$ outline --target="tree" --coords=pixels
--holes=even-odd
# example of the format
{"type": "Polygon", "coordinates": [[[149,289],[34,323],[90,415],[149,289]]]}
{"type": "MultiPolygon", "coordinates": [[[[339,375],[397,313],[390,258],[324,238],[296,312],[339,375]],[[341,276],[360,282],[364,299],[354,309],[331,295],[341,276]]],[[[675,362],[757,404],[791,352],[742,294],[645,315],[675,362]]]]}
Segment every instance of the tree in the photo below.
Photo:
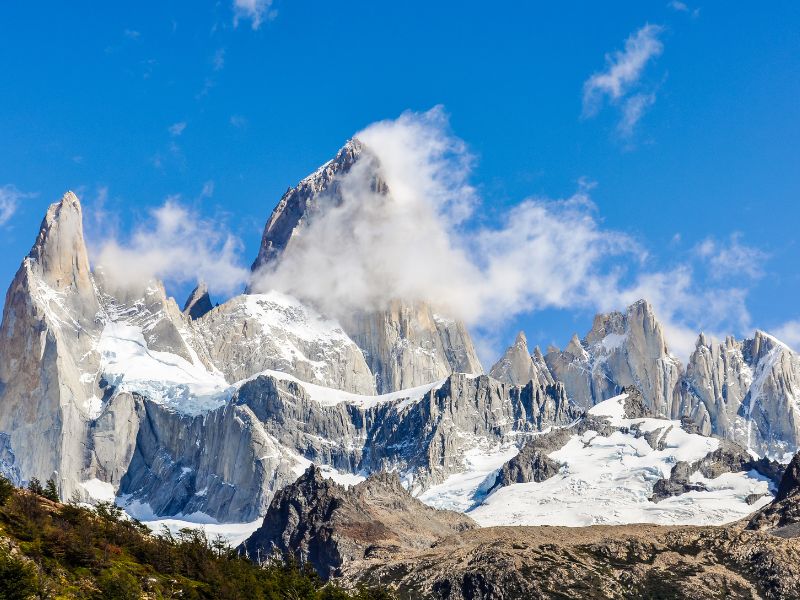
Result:
{"type": "Polygon", "coordinates": [[[47,482],[44,490],[41,495],[47,499],[56,502],[60,502],[60,497],[54,480],[51,477],[47,482]]]}
{"type": "Polygon", "coordinates": [[[4,505],[6,501],[13,493],[15,488],[13,484],[4,476],[0,475],[0,506],[4,505]]]}
{"type": "Polygon", "coordinates": [[[38,495],[42,496],[44,492],[44,488],[43,488],[39,479],[33,476],[29,482],[28,486],[28,490],[38,495]]]}

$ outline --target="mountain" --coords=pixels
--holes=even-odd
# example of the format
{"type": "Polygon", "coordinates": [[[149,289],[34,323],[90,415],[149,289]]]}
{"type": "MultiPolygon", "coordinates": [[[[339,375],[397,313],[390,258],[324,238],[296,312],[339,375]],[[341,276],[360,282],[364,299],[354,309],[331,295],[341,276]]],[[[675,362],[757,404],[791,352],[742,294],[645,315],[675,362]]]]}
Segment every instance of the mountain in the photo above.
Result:
{"type": "MultiPolygon", "coordinates": [[[[445,377],[452,372],[480,374],[483,370],[469,334],[463,323],[435,313],[432,307],[425,302],[396,298],[387,306],[377,310],[363,311],[349,316],[343,324],[348,335],[360,348],[374,378],[377,392],[387,393],[417,386],[445,377]]],[[[260,271],[273,269],[304,243],[303,232],[325,209],[343,203],[341,181],[359,161],[368,160],[370,186],[379,193],[388,195],[392,193],[382,177],[380,160],[356,138],[348,142],[333,159],[285,193],[267,221],[263,234],[259,252],[252,268],[257,277],[260,271]]]]}
{"type": "Polygon", "coordinates": [[[528,381],[533,381],[540,385],[552,385],[555,381],[538,346],[535,349],[533,355],[529,352],[527,340],[524,332],[519,332],[513,345],[509,347],[499,361],[491,368],[489,375],[499,381],[513,385],[525,385],[528,381]]]}
{"type": "MultiPolygon", "coordinates": [[[[30,253],[23,261],[7,293],[0,330],[0,408],[0,428],[7,471],[18,481],[35,476],[45,479],[56,473],[78,474],[82,471],[88,420],[96,405],[93,382],[84,375],[95,370],[100,360],[95,348],[99,306],[90,269],[88,255],[83,239],[81,207],[76,195],[69,193],[48,209],[30,253]]],[[[64,491],[71,494],[71,487],[64,491]]]]}
{"type": "Polygon", "coordinates": [[[625,313],[615,312],[597,315],[590,330],[582,341],[574,336],[563,352],[554,349],[545,355],[545,361],[555,379],[564,383],[569,398],[581,406],[588,407],[618,394],[623,387],[634,386],[641,390],[646,406],[655,414],[671,417],[678,416],[679,401],[676,395],[681,374],[681,365],[668,351],[665,335],[650,304],[643,300],[629,306],[625,313]]]}
{"type": "MultiPolygon", "coordinates": [[[[508,387],[487,377],[440,372],[411,370],[426,383],[407,390],[376,396],[372,376],[359,348],[339,324],[292,298],[276,293],[240,295],[194,318],[181,311],[159,282],[133,284],[104,269],[90,270],[82,232],[80,203],[72,193],[51,206],[30,256],[25,259],[8,295],[2,329],[4,343],[0,355],[0,425],[4,469],[20,481],[55,478],[63,498],[78,493],[85,499],[121,498],[131,512],[141,516],[202,514],[221,521],[250,521],[263,514],[275,492],[298,477],[312,460],[329,466],[331,474],[397,469],[418,492],[468,468],[463,454],[477,447],[512,447],[525,437],[553,424],[565,424],[575,418],[561,387],[508,387]]],[[[422,311],[444,339],[458,341],[457,327],[422,311]]],[[[457,343],[446,344],[440,352],[457,357],[457,343]]]]}
{"type": "MultiPolygon", "coordinates": [[[[533,523],[627,523],[638,520],[666,523],[720,523],[737,519],[769,502],[778,468],[770,460],[787,461],[800,444],[796,398],[800,397],[800,358],[786,346],[763,331],[746,340],[717,342],[702,335],[685,369],[670,352],[653,307],[643,299],[623,311],[598,315],[583,339],[575,335],[565,349],[530,350],[524,332],[485,376],[465,324],[436,312],[428,303],[398,297],[379,309],[332,317],[308,302],[274,290],[250,291],[213,306],[209,290],[200,283],[181,309],[159,281],[133,282],[108,265],[91,269],[82,230],[82,208],[71,192],[48,209],[30,254],[24,259],[8,291],[0,333],[0,471],[19,483],[54,478],[62,498],[117,501],[140,519],[259,524],[277,493],[315,464],[326,478],[353,483],[380,472],[394,471],[412,496],[433,507],[465,512],[482,525],[533,523]]],[[[370,151],[354,139],[337,156],[284,195],[267,223],[254,273],[288,259],[305,229],[328,203],[342,202],[340,179],[370,151]]],[[[379,194],[392,194],[372,156],[369,181],[379,194]]]]}
{"type": "Polygon", "coordinates": [[[716,342],[701,335],[687,367],[684,390],[684,403],[694,419],[707,431],[735,440],[759,453],[789,459],[800,445],[800,417],[797,400],[800,396],[800,357],[786,345],[762,331],[756,331],[753,338],[739,341],[729,337],[723,342],[716,342]]]}

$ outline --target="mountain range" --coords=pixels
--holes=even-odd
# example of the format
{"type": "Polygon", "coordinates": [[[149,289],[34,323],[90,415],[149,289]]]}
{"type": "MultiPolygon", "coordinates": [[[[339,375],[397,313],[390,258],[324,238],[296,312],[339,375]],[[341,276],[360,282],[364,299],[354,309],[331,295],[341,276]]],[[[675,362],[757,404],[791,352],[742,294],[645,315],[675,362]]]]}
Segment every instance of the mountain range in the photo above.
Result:
{"type": "MultiPolygon", "coordinates": [[[[375,476],[405,502],[458,512],[430,517],[431,530],[473,531],[478,525],[721,524],[739,519],[770,504],[785,467],[800,445],[800,357],[785,344],[761,330],[748,339],[714,340],[701,333],[685,366],[672,354],[653,308],[644,298],[621,311],[598,315],[584,337],[573,336],[565,348],[531,349],[523,332],[488,371],[483,369],[466,324],[419,298],[394,298],[380,306],[333,314],[311,301],[261,286],[261,277],[315,240],[308,235],[310,225],[347,201],[341,191],[341,179],[357,165],[367,168],[373,191],[392,199],[378,160],[363,143],[351,139],[333,159],[283,195],[267,222],[247,291],[215,306],[210,290],[201,282],[181,308],[158,280],[135,281],[105,265],[92,267],[84,238],[82,204],[71,191],[49,207],[33,245],[8,289],[0,329],[0,472],[17,484],[53,478],[62,499],[113,500],[142,520],[250,525],[233,542],[271,526],[263,520],[273,502],[284,501],[298,478],[311,478],[309,485],[331,487],[325,494],[352,494],[356,514],[372,511],[357,499],[375,493],[375,476]]],[[[257,548],[259,539],[278,539],[256,533],[247,546],[257,548]]]]}

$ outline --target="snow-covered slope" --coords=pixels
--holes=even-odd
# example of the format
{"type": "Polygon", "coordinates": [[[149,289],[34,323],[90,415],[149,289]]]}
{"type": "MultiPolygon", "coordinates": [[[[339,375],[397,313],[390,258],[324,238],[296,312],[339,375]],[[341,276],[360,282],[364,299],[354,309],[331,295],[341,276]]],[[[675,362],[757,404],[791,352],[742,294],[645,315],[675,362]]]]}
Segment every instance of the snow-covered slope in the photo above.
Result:
{"type": "Polygon", "coordinates": [[[264,294],[253,294],[237,296],[192,322],[213,362],[230,384],[266,370],[282,371],[314,384],[361,394],[374,394],[376,389],[374,379],[361,351],[336,321],[325,317],[291,297],[274,291],[264,294]]]}
{"type": "Polygon", "coordinates": [[[680,461],[694,463],[718,449],[721,440],[687,432],[678,421],[649,418],[629,419],[624,417],[625,395],[603,401],[588,411],[590,415],[603,418],[615,429],[606,435],[591,429],[571,436],[564,446],[548,455],[562,466],[558,474],[541,482],[520,483],[497,488],[478,506],[467,513],[482,525],[556,525],[579,526],[598,524],[622,524],[643,522],[665,524],[721,524],[742,518],[771,500],[768,480],[754,471],[725,473],[711,480],[698,472],[692,474],[690,482],[704,484],[705,490],[691,491],[656,502],[651,500],[656,481],[668,478],[674,465],[680,461]],[[749,501],[755,496],[761,496],[753,503],[749,501]],[[650,445],[655,439],[656,449],[650,445]]]}

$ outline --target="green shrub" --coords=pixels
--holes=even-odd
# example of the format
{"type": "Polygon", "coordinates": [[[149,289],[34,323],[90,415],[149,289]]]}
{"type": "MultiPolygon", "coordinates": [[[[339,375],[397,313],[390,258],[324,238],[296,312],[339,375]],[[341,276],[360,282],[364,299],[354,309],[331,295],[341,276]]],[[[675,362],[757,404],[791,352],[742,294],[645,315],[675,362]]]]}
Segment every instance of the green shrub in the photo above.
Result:
{"type": "Polygon", "coordinates": [[[99,591],[98,599],[107,600],[140,600],[142,593],[142,589],[137,579],[132,575],[125,571],[119,570],[107,569],[101,573],[97,580],[97,584],[99,591]]]}
{"type": "Polygon", "coordinates": [[[0,598],[7,600],[26,600],[34,596],[37,590],[37,580],[34,566],[29,562],[16,558],[3,549],[0,549],[0,598]]]}

